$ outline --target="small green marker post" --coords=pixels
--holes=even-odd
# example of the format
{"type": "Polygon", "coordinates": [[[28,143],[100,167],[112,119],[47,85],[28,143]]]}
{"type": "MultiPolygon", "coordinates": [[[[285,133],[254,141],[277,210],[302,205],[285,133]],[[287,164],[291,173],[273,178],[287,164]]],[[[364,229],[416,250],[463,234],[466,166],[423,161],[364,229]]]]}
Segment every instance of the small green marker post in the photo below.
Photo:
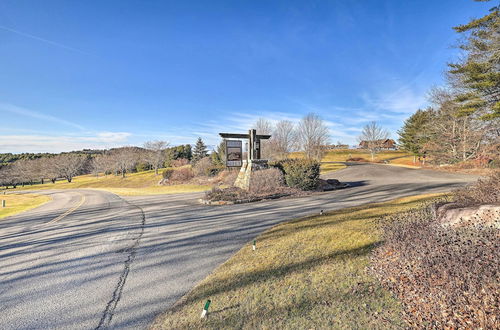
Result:
{"type": "Polygon", "coordinates": [[[6,201],[4,200],[2,200],[2,208],[5,208],[6,206],[6,201]]]}
{"type": "Polygon", "coordinates": [[[256,249],[256,240],[253,240],[253,243],[252,248],[254,252],[256,249]]]}
{"type": "Polygon", "coordinates": [[[205,318],[208,312],[209,307],[211,302],[210,298],[209,300],[206,301],[204,308],[201,314],[201,317],[202,319],[205,318]]]}

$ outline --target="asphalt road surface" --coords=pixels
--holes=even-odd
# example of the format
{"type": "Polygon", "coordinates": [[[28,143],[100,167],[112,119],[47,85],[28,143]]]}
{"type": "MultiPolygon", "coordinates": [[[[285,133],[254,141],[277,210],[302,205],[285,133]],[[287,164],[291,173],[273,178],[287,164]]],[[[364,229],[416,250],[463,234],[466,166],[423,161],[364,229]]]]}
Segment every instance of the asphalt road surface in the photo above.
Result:
{"type": "Polygon", "coordinates": [[[146,328],[156,315],[166,310],[197,283],[249,241],[265,230],[276,224],[293,218],[330,210],[425,193],[449,191],[477,179],[471,176],[380,165],[353,164],[345,169],[325,175],[351,184],[351,188],[305,197],[226,206],[207,206],[196,203],[203,194],[164,195],[121,198],[108,192],[86,189],[42,192],[52,196],[53,201],[28,212],[0,220],[0,329],[73,329],[146,328]]]}

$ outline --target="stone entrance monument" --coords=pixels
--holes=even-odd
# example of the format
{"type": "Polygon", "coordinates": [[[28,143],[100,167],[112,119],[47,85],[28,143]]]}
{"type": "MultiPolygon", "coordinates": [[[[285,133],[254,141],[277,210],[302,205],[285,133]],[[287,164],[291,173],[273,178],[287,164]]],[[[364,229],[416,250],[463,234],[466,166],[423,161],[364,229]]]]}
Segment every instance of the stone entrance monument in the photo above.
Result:
{"type": "Polygon", "coordinates": [[[244,190],[248,190],[250,186],[252,171],[263,169],[268,167],[267,160],[261,159],[261,140],[269,139],[272,135],[257,135],[255,129],[251,129],[248,134],[220,133],[219,134],[222,138],[226,140],[226,167],[241,167],[240,171],[234,185],[244,190]],[[240,140],[227,140],[225,139],[249,139],[248,151],[246,160],[242,160],[242,145],[240,140]]]}

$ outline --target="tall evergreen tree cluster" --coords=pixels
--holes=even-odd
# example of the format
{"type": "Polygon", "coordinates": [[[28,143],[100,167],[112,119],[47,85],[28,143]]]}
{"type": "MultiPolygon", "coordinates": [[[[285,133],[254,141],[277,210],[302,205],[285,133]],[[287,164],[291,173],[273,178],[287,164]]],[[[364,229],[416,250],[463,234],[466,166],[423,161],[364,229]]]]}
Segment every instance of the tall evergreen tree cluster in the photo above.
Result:
{"type": "MultiPolygon", "coordinates": [[[[434,161],[440,163],[453,163],[478,158],[484,158],[495,159],[500,158],[500,27],[499,4],[492,7],[486,15],[454,28],[461,36],[459,47],[463,52],[460,61],[448,65],[449,69],[446,76],[448,83],[445,87],[432,89],[430,96],[433,107],[423,110],[419,110],[406,120],[399,132],[401,146],[416,156],[421,156],[425,153],[429,154],[434,161]]],[[[491,0],[474,0],[488,3],[491,0]]]]}
{"type": "Polygon", "coordinates": [[[168,148],[166,150],[166,163],[165,161],[167,168],[172,162],[173,161],[179,159],[186,159],[189,161],[191,160],[193,156],[192,149],[190,144],[186,144],[168,148]]]}

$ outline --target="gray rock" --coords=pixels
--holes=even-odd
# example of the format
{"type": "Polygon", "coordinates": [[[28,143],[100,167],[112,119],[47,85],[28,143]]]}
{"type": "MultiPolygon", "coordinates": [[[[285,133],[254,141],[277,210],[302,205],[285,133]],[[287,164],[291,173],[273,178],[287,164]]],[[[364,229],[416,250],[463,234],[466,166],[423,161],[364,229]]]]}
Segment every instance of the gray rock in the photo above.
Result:
{"type": "Polygon", "coordinates": [[[493,226],[500,229],[500,205],[484,205],[460,208],[456,208],[456,204],[452,203],[448,203],[437,208],[436,213],[438,222],[444,226],[458,227],[465,226],[493,226]]]}

